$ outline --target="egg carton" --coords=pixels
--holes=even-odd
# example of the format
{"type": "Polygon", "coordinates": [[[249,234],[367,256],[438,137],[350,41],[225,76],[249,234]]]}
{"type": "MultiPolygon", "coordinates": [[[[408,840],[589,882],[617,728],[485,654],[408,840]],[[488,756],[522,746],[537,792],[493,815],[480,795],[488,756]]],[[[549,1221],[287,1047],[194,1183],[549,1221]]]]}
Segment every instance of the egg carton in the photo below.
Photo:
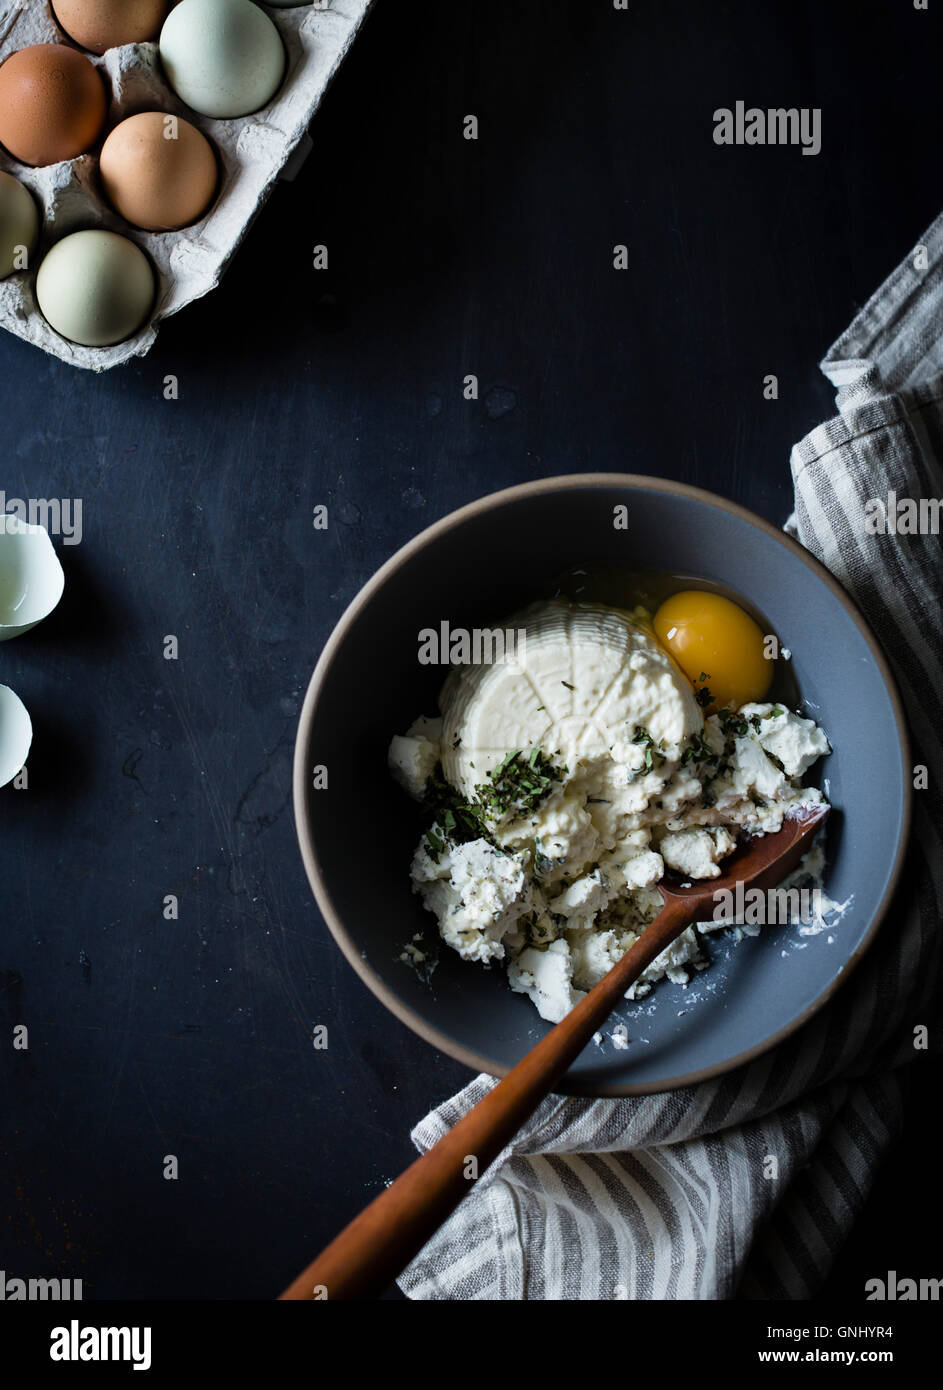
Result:
{"type": "Polygon", "coordinates": [[[160,322],[216,287],[230,259],[289,161],[301,155],[308,125],[373,0],[333,0],[325,7],[313,2],[286,9],[260,6],[277,27],[286,51],[286,73],[277,95],[259,113],[228,120],[209,119],[188,108],[174,93],[164,76],[156,42],[111,48],[101,58],[78,47],[57,25],[46,0],[0,0],[0,62],[19,49],[49,41],[79,48],[100,72],[111,96],[104,135],[127,116],[150,108],[182,117],[202,131],[214,146],[220,168],[220,186],[215,202],[199,222],[178,232],[150,233],[129,225],[110,207],[101,189],[97,151],[42,168],[25,167],[0,148],[0,168],[18,178],[35,196],[43,217],[40,244],[31,258],[31,267],[0,282],[0,325],[73,366],[102,372],[150,351],[160,322]],[[48,324],[37,306],[34,274],[49,246],[71,232],[99,226],[123,234],[147,252],[159,283],[150,319],[135,335],[111,347],[90,348],[67,341],[48,324]]]}

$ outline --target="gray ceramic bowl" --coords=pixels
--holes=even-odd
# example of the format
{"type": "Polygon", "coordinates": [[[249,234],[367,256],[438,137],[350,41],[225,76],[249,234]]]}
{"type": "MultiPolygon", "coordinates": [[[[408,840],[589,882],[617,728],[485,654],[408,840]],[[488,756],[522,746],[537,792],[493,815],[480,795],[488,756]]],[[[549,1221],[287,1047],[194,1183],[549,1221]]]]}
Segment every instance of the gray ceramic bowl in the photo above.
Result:
{"type": "Polygon", "coordinates": [[[523,602],[544,595],[557,574],[579,563],[684,573],[725,585],[750,599],[793,653],[794,670],[806,708],[828,730],[835,752],[822,764],[834,810],[829,822],[827,892],[854,903],[833,931],[802,939],[796,927],[770,927],[737,945],[720,935],[708,944],[713,964],[686,989],[663,980],[646,999],[624,1006],[609,1023],[624,1022],[630,1042],[625,1050],[589,1045],[559,1089],[599,1095],[635,1094],[677,1087],[729,1070],[786,1037],[826,1002],[872,941],[900,872],[910,812],[907,742],[902,710],[886,662],[860,615],[834,580],[796,544],[758,517],[712,494],[645,476],[583,475],[541,481],[494,494],[449,515],[412,540],[379,570],[344,613],[316,666],[302,710],[294,768],[294,805],[303,858],[319,907],[339,946],[370,989],[413,1031],[470,1067],[502,1076],[548,1029],[525,997],[511,993],[502,968],[484,969],[438,942],[438,965],[427,984],[398,956],[417,931],[436,944],[436,923],[410,891],[409,862],[421,830],[416,809],[387,773],[388,741],[421,713],[434,713],[443,671],[417,662],[417,633],[446,619],[455,627],[494,626],[523,602]],[[328,768],[328,790],[313,790],[311,768],[320,763],[328,768]],[[613,529],[613,507],[628,505],[629,530],[613,529]]]}

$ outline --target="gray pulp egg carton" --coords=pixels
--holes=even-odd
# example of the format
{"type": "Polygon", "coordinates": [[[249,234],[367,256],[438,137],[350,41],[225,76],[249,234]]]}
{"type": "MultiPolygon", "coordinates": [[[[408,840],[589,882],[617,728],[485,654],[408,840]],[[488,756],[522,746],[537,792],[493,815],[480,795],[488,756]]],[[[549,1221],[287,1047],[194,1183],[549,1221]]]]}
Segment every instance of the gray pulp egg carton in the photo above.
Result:
{"type": "MultiPolygon", "coordinates": [[[[178,98],[165,79],[156,42],[109,49],[101,58],[80,49],[104,77],[110,96],[105,133],[127,116],[151,108],[183,117],[211,139],[220,167],[220,190],[208,214],[191,227],[171,233],[151,233],[132,227],[111,209],[100,188],[97,152],[42,168],[25,167],[0,148],[0,168],[18,178],[33,193],[42,214],[40,240],[29,267],[0,282],[0,325],[73,366],[103,371],[150,351],[160,322],[213,289],[279,176],[304,140],[312,115],[352,42],[373,0],[329,0],[329,6],[314,2],[291,8],[263,8],[278,30],[286,51],[286,74],[275,99],[254,115],[227,120],[210,119],[195,112],[178,98]],[[113,346],[94,349],[69,342],[52,329],[38,309],[34,290],[36,269],[50,246],[71,232],[99,226],[124,234],[149,254],[159,285],[150,318],[137,334],[113,346]]],[[[58,42],[78,47],[59,30],[46,0],[0,0],[0,63],[17,50],[39,43],[58,42]]]]}

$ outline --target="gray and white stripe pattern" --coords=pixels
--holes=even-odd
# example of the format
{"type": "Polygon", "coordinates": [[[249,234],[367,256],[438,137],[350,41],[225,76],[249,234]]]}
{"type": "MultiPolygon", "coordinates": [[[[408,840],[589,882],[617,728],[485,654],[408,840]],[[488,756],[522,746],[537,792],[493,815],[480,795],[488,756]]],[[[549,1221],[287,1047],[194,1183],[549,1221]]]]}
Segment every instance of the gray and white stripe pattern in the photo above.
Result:
{"type": "MultiPolygon", "coordinates": [[[[929,767],[929,788],[917,794],[906,894],[898,893],[885,928],[849,982],[807,1026],[772,1052],[722,1078],[664,1095],[616,1100],[548,1099],[401,1278],[402,1289],[414,1299],[803,1299],[815,1293],[863,1204],[883,1153],[900,1125],[904,1068],[926,1054],[913,1048],[913,1028],[925,1024],[932,1042],[941,1035],[941,904],[943,897],[943,641],[940,616],[943,568],[939,535],[885,536],[865,531],[864,506],[871,498],[939,498],[943,492],[943,216],[858,315],[820,365],[838,389],[839,415],[811,432],[792,451],[798,539],[829,568],[860,606],[894,667],[912,730],[914,762],[929,767]],[[763,1180],[764,1163],[771,1154],[778,1161],[778,1182],[763,1180]]],[[[482,1075],[418,1124],[413,1140],[423,1152],[496,1083],[482,1075]]]]}

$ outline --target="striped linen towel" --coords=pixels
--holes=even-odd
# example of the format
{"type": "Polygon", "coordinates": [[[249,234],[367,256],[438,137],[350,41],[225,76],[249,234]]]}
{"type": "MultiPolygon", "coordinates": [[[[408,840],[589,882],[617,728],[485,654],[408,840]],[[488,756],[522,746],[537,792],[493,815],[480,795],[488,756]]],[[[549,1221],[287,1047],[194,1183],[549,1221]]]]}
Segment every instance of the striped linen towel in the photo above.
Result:
{"type": "MultiPolygon", "coordinates": [[[[940,1038],[941,898],[943,891],[943,639],[940,620],[943,568],[938,534],[873,534],[864,523],[869,499],[930,503],[943,494],[943,215],[853,321],[820,365],[837,388],[839,415],[812,431],[792,451],[798,537],[855,597],[894,666],[913,732],[915,761],[929,768],[929,789],[917,791],[909,886],[892,904],[888,922],[850,981],[810,1023],[772,1052],[724,1077],[667,1094],[616,1100],[548,1099],[400,1279],[401,1288],[414,1299],[806,1299],[818,1289],[865,1199],[883,1154],[900,1124],[907,1063],[927,1054],[914,1048],[914,1028],[923,1025],[940,1038]],[[762,1167],[768,1153],[778,1157],[779,1181],[764,1181],[762,1167]]],[[[416,1126],[412,1140],[424,1152],[496,1083],[481,1075],[416,1126]]]]}

